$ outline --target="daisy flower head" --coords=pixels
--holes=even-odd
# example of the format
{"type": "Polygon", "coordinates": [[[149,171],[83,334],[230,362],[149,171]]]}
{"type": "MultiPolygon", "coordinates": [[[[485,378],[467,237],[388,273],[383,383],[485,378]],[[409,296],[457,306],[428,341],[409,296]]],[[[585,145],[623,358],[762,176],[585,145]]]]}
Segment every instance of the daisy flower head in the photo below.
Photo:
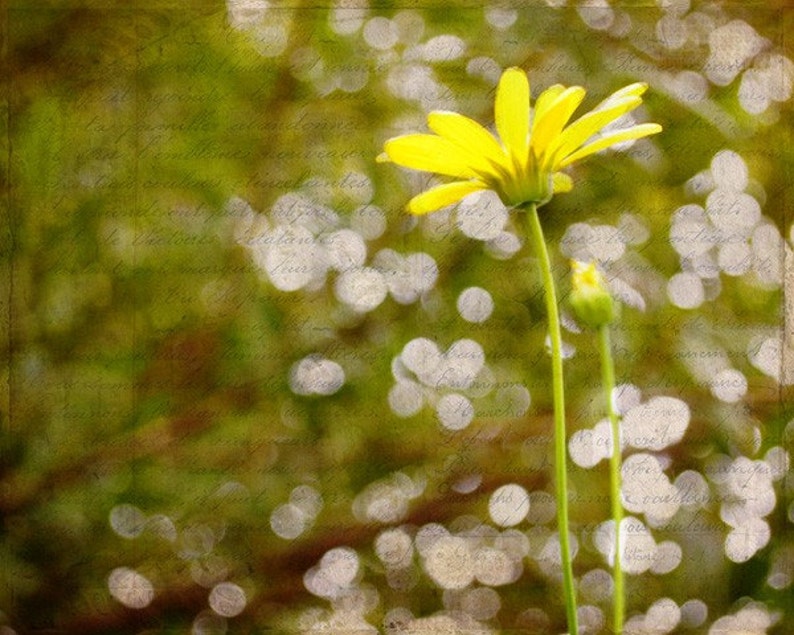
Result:
{"type": "Polygon", "coordinates": [[[428,115],[428,126],[434,134],[407,134],[387,140],[378,161],[389,161],[405,167],[451,177],[453,181],[432,188],[414,197],[408,204],[408,211],[416,215],[426,214],[455,203],[477,190],[494,190],[508,208],[530,204],[541,205],[549,201],[554,193],[570,191],[574,185],[571,177],[561,170],[577,161],[620,142],[636,139],[660,132],[661,126],[654,123],[640,124],[598,135],[604,128],[642,103],[641,95],[648,89],[645,83],[633,83],[615,92],[593,110],[568,123],[585,96],[585,88],[553,85],[542,92],[530,109],[530,88],[527,76],[520,68],[509,68],[502,74],[497,87],[494,107],[496,136],[478,123],[462,114],[436,110],[428,115]]]}

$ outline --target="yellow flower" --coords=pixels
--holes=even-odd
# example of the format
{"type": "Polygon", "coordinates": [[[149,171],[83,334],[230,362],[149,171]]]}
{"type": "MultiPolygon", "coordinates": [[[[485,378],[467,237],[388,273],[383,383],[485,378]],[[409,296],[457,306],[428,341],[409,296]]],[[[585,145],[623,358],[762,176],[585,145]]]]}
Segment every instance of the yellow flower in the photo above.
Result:
{"type": "Polygon", "coordinates": [[[473,192],[489,189],[495,191],[508,208],[529,203],[541,205],[549,201],[553,193],[569,191],[573,185],[572,179],[562,170],[576,161],[620,142],[643,137],[660,132],[661,126],[652,123],[642,124],[596,136],[606,126],[641,104],[641,96],[647,88],[645,83],[633,83],[614,93],[597,107],[565,127],[586,93],[582,87],[554,85],[542,92],[530,112],[530,88],[526,74],[516,67],[504,71],[497,88],[495,103],[495,122],[498,138],[472,119],[454,112],[436,111],[428,114],[428,126],[436,134],[408,134],[388,140],[378,161],[390,161],[402,166],[452,177],[457,180],[433,188],[413,198],[407,206],[412,214],[426,214],[457,202],[473,192]]]}

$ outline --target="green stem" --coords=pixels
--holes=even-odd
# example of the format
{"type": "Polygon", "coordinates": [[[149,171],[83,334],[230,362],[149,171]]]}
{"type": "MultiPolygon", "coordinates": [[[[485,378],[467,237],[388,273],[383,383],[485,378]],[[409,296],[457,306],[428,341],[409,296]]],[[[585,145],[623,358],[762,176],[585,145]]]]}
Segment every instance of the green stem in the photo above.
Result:
{"type": "Polygon", "coordinates": [[[578,619],[569,535],[568,492],[566,462],[567,458],[562,351],[562,339],[555,287],[548,250],[546,245],[536,207],[534,203],[524,207],[525,213],[520,215],[525,217],[526,231],[539,262],[544,291],[551,344],[554,416],[554,446],[557,516],[562,565],[564,595],[568,628],[568,632],[572,635],[578,634],[578,619]]]}
{"type": "Polygon", "coordinates": [[[623,510],[621,498],[621,458],[620,435],[618,418],[613,405],[613,396],[615,385],[614,363],[611,349],[609,328],[607,324],[598,328],[598,334],[601,363],[602,381],[611,428],[612,444],[612,452],[610,460],[610,477],[611,509],[615,530],[615,550],[613,572],[614,593],[613,608],[613,631],[617,634],[622,633],[625,613],[625,600],[624,579],[621,561],[622,546],[620,538],[620,529],[623,516],[623,510]]]}

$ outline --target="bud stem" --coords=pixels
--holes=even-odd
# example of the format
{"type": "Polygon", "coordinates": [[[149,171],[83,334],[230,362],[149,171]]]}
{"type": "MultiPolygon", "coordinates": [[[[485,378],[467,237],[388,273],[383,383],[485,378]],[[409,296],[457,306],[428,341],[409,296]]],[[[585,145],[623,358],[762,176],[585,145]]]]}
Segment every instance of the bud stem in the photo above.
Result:
{"type": "Polygon", "coordinates": [[[622,543],[620,535],[623,512],[621,493],[621,449],[619,420],[614,408],[613,397],[615,386],[614,362],[611,348],[609,326],[605,324],[598,328],[598,335],[601,363],[602,381],[608,416],[610,422],[612,442],[612,452],[610,460],[610,471],[611,509],[615,533],[613,575],[613,632],[619,635],[623,630],[625,610],[625,600],[624,579],[622,567],[622,543]]]}

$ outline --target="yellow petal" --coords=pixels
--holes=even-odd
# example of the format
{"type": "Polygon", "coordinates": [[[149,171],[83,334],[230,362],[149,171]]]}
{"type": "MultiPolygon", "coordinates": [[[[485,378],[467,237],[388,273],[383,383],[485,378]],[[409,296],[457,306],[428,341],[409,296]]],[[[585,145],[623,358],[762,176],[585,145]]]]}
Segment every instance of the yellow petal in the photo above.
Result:
{"type": "Polygon", "coordinates": [[[535,156],[541,159],[542,169],[546,168],[542,159],[545,155],[550,143],[559,136],[562,130],[576,109],[581,103],[585,95],[585,90],[580,87],[572,87],[563,91],[547,108],[541,115],[534,126],[531,141],[531,146],[535,156]]]}
{"type": "Polygon", "coordinates": [[[469,163],[477,169],[492,172],[491,162],[499,163],[504,162],[505,156],[501,147],[494,137],[483,127],[473,120],[458,113],[443,111],[435,111],[428,114],[428,125],[435,133],[454,144],[469,154],[469,163]]]}
{"type": "Polygon", "coordinates": [[[411,199],[408,204],[408,211],[415,215],[422,215],[430,213],[457,202],[471,193],[488,188],[484,183],[477,181],[458,181],[437,186],[418,195],[411,199]]]}
{"type": "Polygon", "coordinates": [[[638,97],[645,93],[648,88],[648,84],[641,82],[637,82],[624,87],[613,93],[600,104],[596,108],[596,110],[607,107],[614,102],[630,96],[638,97]]]}
{"type": "Polygon", "coordinates": [[[573,179],[568,175],[561,172],[555,172],[552,176],[553,193],[563,193],[571,191],[573,187],[573,179]]]}
{"type": "Polygon", "coordinates": [[[529,129],[529,97],[530,93],[529,82],[525,73],[517,68],[510,68],[503,73],[498,85],[495,100],[495,120],[498,133],[502,141],[509,153],[523,161],[527,155],[527,148],[529,129]]]}
{"type": "Polygon", "coordinates": [[[393,162],[404,167],[462,178],[471,178],[476,176],[469,163],[468,154],[450,142],[435,135],[421,134],[410,134],[391,139],[385,142],[384,150],[389,159],[393,162]]]}
{"type": "Polygon", "coordinates": [[[562,166],[560,162],[577,149],[585,142],[608,124],[640,105],[642,101],[640,97],[630,96],[620,99],[608,107],[591,111],[582,116],[571,124],[552,142],[552,146],[547,151],[549,158],[549,169],[557,170],[562,166]]]}
{"type": "Polygon", "coordinates": [[[548,108],[565,89],[564,85],[556,84],[547,88],[540,94],[535,102],[532,114],[531,131],[532,135],[539,119],[543,117],[548,108]]]}
{"type": "Polygon", "coordinates": [[[589,144],[584,146],[559,163],[559,167],[564,167],[587,156],[621,142],[633,139],[637,139],[660,132],[663,128],[659,125],[654,123],[645,123],[627,129],[614,132],[603,137],[589,144]]]}

